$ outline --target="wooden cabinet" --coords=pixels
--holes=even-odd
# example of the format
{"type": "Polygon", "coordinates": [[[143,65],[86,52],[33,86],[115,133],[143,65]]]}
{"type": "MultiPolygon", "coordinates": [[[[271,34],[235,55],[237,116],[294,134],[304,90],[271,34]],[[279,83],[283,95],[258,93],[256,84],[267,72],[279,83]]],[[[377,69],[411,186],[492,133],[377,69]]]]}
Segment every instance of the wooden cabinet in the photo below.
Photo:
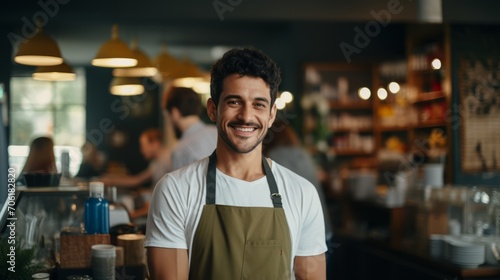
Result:
{"type": "Polygon", "coordinates": [[[449,134],[447,130],[447,121],[450,104],[450,73],[448,29],[447,25],[421,24],[419,25],[409,25],[407,31],[408,75],[408,82],[409,92],[408,99],[416,115],[416,120],[411,128],[409,136],[411,150],[417,150],[433,160],[442,160],[437,157],[444,157],[450,145],[446,139],[449,134]]]}
{"type": "Polygon", "coordinates": [[[304,143],[314,151],[320,150],[331,155],[338,161],[345,162],[361,157],[376,157],[380,151],[391,150],[402,154],[417,153],[432,157],[437,153],[446,154],[449,144],[446,139],[449,135],[448,131],[450,100],[450,59],[448,26],[440,24],[419,24],[407,26],[407,56],[393,62],[384,62],[377,65],[370,64],[326,63],[310,63],[305,65],[305,78],[303,99],[303,129],[304,143]],[[392,94],[387,85],[391,82],[397,82],[400,88],[399,92],[392,94]],[[366,88],[371,94],[365,100],[359,97],[360,88],[366,88]],[[378,90],[385,91],[385,96],[379,95],[378,90]]]}
{"type": "MultiPolygon", "coordinates": [[[[446,158],[450,145],[448,137],[449,133],[450,105],[449,52],[448,28],[444,25],[423,24],[418,25],[409,25],[407,31],[407,56],[404,60],[380,63],[375,85],[376,89],[384,89],[389,92],[386,98],[375,97],[373,102],[375,119],[374,132],[380,167],[384,168],[384,161],[400,162],[395,166],[390,166],[397,170],[403,168],[416,168],[424,162],[443,162],[446,158]],[[400,88],[397,93],[391,94],[388,84],[392,82],[397,82],[400,88]]],[[[447,177],[446,182],[452,181],[447,177]]],[[[452,165],[447,164],[449,170],[452,165]]],[[[451,172],[445,172],[450,176],[451,172]]]]}
{"type": "Polygon", "coordinates": [[[348,163],[355,158],[364,157],[373,157],[376,151],[374,135],[373,94],[373,68],[370,64],[324,63],[313,63],[305,65],[305,90],[302,101],[303,113],[303,130],[305,143],[313,152],[318,150],[333,157],[336,163],[348,163]],[[372,94],[364,99],[360,97],[359,91],[363,88],[372,94]]]}

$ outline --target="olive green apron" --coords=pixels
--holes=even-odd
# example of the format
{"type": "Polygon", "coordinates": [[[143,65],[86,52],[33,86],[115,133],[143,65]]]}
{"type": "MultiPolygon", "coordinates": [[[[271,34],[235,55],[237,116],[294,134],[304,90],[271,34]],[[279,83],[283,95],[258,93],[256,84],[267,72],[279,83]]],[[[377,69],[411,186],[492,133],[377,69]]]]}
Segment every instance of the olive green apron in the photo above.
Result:
{"type": "Polygon", "coordinates": [[[291,241],[288,226],[282,205],[276,182],[267,162],[263,156],[263,165],[270,190],[270,197],[275,208],[263,207],[243,207],[220,205],[215,204],[216,157],[214,152],[210,157],[207,175],[206,205],[205,205],[194,237],[191,255],[189,278],[191,280],[211,279],[216,280],[257,279],[261,280],[270,279],[291,279],[291,241]]]}

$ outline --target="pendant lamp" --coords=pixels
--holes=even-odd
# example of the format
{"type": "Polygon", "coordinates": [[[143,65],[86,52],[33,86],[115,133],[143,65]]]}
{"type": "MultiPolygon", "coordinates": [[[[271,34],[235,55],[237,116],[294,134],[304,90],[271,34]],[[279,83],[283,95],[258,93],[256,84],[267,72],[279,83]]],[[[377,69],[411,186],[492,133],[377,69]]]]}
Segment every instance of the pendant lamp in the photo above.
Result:
{"type": "Polygon", "coordinates": [[[71,81],[76,79],[76,75],[72,68],[64,62],[62,64],[51,66],[39,66],[33,74],[32,76],[34,80],[49,81],[71,81]]]}
{"type": "Polygon", "coordinates": [[[137,39],[134,39],[131,47],[133,56],[137,61],[137,65],[133,67],[127,68],[118,68],[113,70],[113,76],[118,77],[151,77],[155,76],[158,71],[152,64],[148,56],[138,48],[138,44],[137,39]]]}
{"type": "Polygon", "coordinates": [[[125,96],[129,96],[138,95],[144,93],[144,87],[139,78],[129,77],[114,77],[111,83],[110,88],[110,92],[114,95],[125,96]]]}
{"type": "Polygon", "coordinates": [[[191,62],[189,59],[185,58],[179,65],[175,72],[172,73],[171,77],[173,80],[173,85],[179,87],[187,87],[191,88],[197,83],[203,80],[202,74],[198,66],[191,62]]]}
{"type": "Polygon", "coordinates": [[[158,73],[162,76],[163,79],[171,79],[172,73],[174,73],[178,69],[180,65],[177,59],[169,54],[167,50],[166,46],[162,46],[162,48],[160,52],[156,58],[155,59],[154,64],[157,69],[158,73]]]}
{"type": "Polygon", "coordinates": [[[137,65],[137,59],[134,58],[132,51],[128,48],[127,44],[119,39],[118,25],[114,24],[112,28],[112,32],[111,39],[104,43],[98,51],[95,57],[92,61],[91,64],[95,66],[102,67],[114,68],[127,67],[132,67],[137,65]]]}
{"type": "Polygon", "coordinates": [[[179,64],[178,68],[176,70],[172,75],[174,79],[189,78],[199,78],[202,76],[200,70],[197,65],[187,58],[184,58],[179,64]]]}
{"type": "Polygon", "coordinates": [[[52,38],[46,34],[44,32],[41,26],[38,25],[34,36],[26,41],[21,43],[15,56],[14,61],[20,64],[34,66],[48,66],[61,64],[63,61],[60,50],[56,41],[52,38]]]}

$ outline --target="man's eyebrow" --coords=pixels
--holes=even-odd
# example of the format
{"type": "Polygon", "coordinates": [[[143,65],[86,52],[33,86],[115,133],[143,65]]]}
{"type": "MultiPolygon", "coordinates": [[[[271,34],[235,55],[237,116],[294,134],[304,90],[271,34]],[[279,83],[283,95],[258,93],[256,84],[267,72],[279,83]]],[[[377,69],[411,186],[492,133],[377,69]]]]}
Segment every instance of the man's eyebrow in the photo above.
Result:
{"type": "Polygon", "coordinates": [[[234,99],[242,99],[240,95],[229,95],[225,96],[223,100],[234,99]]]}
{"type": "Polygon", "coordinates": [[[253,100],[257,101],[261,101],[266,103],[267,104],[271,103],[270,102],[267,98],[262,97],[258,97],[253,100]]]}
{"type": "MultiPolygon", "coordinates": [[[[229,95],[225,96],[223,100],[225,101],[231,99],[237,99],[241,100],[243,98],[239,95],[233,94],[235,95],[229,95]]],[[[259,101],[264,102],[268,104],[271,102],[266,98],[262,97],[257,97],[253,99],[255,100],[253,101],[259,101]]]]}

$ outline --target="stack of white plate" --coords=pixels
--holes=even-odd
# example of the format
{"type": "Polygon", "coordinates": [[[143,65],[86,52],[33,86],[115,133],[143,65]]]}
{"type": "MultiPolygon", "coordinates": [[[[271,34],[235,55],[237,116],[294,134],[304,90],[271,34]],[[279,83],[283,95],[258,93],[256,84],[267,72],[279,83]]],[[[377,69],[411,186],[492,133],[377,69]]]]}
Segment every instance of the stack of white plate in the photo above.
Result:
{"type": "Polygon", "coordinates": [[[464,241],[457,238],[447,238],[444,253],[444,258],[448,261],[456,265],[466,268],[475,268],[484,263],[485,261],[485,245],[464,241]]]}
{"type": "Polygon", "coordinates": [[[446,235],[438,234],[431,234],[429,237],[429,251],[430,255],[434,258],[440,259],[443,258],[445,243],[446,235]]]}

